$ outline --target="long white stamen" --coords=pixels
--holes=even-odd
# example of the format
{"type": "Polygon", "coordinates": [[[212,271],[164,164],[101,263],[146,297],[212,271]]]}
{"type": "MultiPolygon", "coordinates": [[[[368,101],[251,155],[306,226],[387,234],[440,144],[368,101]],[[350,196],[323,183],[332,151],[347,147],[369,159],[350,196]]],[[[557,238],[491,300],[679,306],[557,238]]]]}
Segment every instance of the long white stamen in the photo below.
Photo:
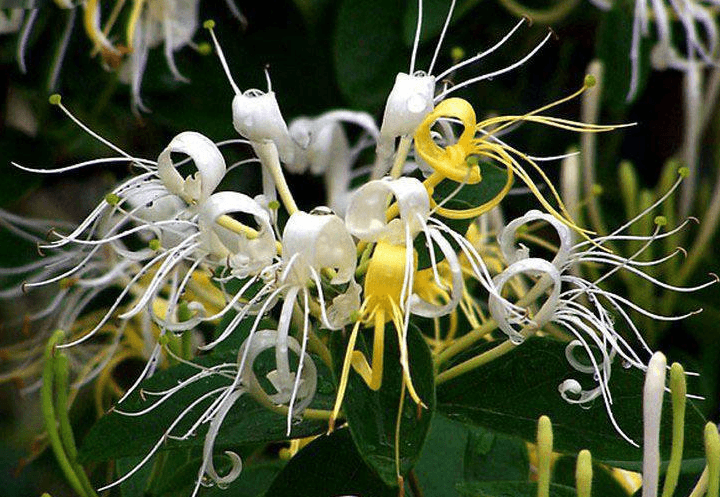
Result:
{"type": "Polygon", "coordinates": [[[187,406],[171,424],[160,439],[144,458],[134,467],[127,473],[120,478],[109,484],[97,489],[98,492],[102,492],[108,489],[115,487],[128,479],[133,475],[157,452],[171,432],[184,418],[187,415],[193,411],[195,407],[206,399],[222,391],[227,387],[222,387],[211,391],[204,394],[187,406]]]}
{"type": "Polygon", "coordinates": [[[241,95],[242,93],[237,85],[232,78],[230,70],[228,64],[221,47],[217,39],[213,29],[214,23],[213,21],[206,21],[204,25],[209,31],[219,59],[228,80],[233,90],[236,95],[241,95]]]}
{"type": "Polygon", "coordinates": [[[423,10],[423,0],[418,0],[418,12],[416,28],[413,46],[411,57],[409,70],[408,74],[412,76],[414,74],[416,58],[422,26],[423,10]]]}
{"type": "Polygon", "coordinates": [[[476,55],[458,63],[449,68],[436,77],[437,80],[441,80],[453,72],[472,63],[485,57],[486,56],[491,54],[507,42],[512,35],[526,22],[526,18],[522,18],[500,41],[487,50],[477,54],[476,55]]]}
{"type": "Polygon", "coordinates": [[[444,99],[448,95],[462,88],[480,81],[491,79],[496,76],[504,74],[513,70],[522,65],[536,54],[547,42],[553,35],[551,31],[536,47],[520,60],[502,69],[483,75],[472,78],[447,89],[442,92],[433,99],[436,103],[444,99]]]}
{"type": "Polygon", "coordinates": [[[452,0],[439,38],[432,60],[427,73],[431,75],[445,36],[455,8],[456,0],[452,0]]]}

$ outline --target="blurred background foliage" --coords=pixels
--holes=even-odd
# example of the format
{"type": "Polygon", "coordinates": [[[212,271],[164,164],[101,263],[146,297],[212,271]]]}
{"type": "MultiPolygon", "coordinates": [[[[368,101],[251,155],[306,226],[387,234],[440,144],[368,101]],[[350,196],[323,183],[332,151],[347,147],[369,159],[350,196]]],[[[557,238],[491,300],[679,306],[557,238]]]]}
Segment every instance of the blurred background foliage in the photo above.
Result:
{"type": "MultiPolygon", "coordinates": [[[[416,2],[401,0],[283,0],[237,2],[248,21],[246,29],[231,15],[224,2],[204,0],[200,5],[200,19],[215,19],[217,34],[239,88],[267,88],[263,68],[267,68],[286,120],[343,106],[368,112],[381,119],[384,101],[399,71],[407,71],[417,12],[416,2]]],[[[625,218],[617,167],[623,159],[634,163],[642,187],[655,188],[665,162],[679,154],[683,127],[682,74],[673,71],[650,72],[645,62],[638,97],[631,103],[624,102],[628,84],[632,3],[618,0],[610,12],[602,12],[586,1],[579,1],[566,16],[552,23],[553,39],[532,59],[517,70],[457,92],[474,104],[478,115],[521,114],[562,97],[580,88],[589,61],[600,57],[606,65],[601,123],[637,122],[636,126],[598,136],[597,180],[604,188],[600,199],[607,227],[620,224],[625,218]]],[[[26,51],[27,74],[21,74],[16,61],[17,35],[0,35],[0,207],[17,213],[78,221],[99,200],[109,186],[127,172],[125,168],[95,167],[60,177],[30,175],[12,168],[11,161],[34,167],[56,167],[111,154],[110,150],[83,132],[49,103],[46,80],[67,13],[49,4],[41,10],[26,51]]],[[[142,88],[143,100],[152,112],[135,116],[131,110],[129,87],[119,82],[116,73],[104,71],[98,58],[90,58],[91,43],[78,30],[72,37],[59,82],[63,103],[92,129],[135,156],[154,159],[176,133],[194,129],[217,141],[238,137],[230,122],[232,91],[214,54],[203,55],[187,47],[176,54],[177,67],[191,82],[175,82],[160,49],[151,50],[142,88]]],[[[708,417],[718,420],[720,361],[720,288],[716,285],[697,294],[684,295],[674,303],[676,313],[703,307],[705,312],[653,334],[653,345],[701,376],[690,388],[708,400],[698,404],[708,417]]],[[[11,384],[0,389],[0,476],[5,496],[39,495],[40,490],[54,489],[54,496],[69,494],[48,452],[11,478],[41,428],[34,397],[22,398],[11,384]]],[[[441,71],[450,66],[457,47],[469,55],[487,48],[503,37],[519,19],[494,0],[460,0],[437,66],[441,71]]],[[[549,26],[536,22],[521,29],[502,49],[456,76],[458,81],[507,66],[524,56],[543,39],[549,26]]],[[[558,155],[577,143],[577,135],[529,125],[513,133],[513,146],[534,155],[558,155]]],[[[717,178],[720,159],[720,123],[716,111],[702,141],[699,199],[691,215],[703,216],[703,202],[717,178]]],[[[429,65],[447,9],[447,0],[424,0],[425,20],[418,61],[420,69],[429,65]]],[[[289,177],[302,209],[322,203],[322,180],[308,175],[289,177]]],[[[37,256],[33,248],[17,243],[4,229],[0,233],[0,266],[10,266],[37,256]]],[[[246,168],[227,178],[225,188],[256,191],[259,173],[246,168]]],[[[711,246],[690,283],[707,279],[706,268],[720,268],[720,253],[711,246]]],[[[555,110],[557,116],[578,119],[580,103],[578,99],[555,110]]],[[[532,205],[530,200],[518,195],[507,203],[515,214],[532,205]]],[[[430,438],[459,429],[441,417],[430,438]]],[[[228,164],[243,157],[244,149],[224,148],[228,164]]],[[[527,1],[528,8],[544,9],[557,3],[549,0],[527,1]]],[[[3,326],[1,344],[17,339],[17,331],[3,326]]],[[[430,474],[438,469],[425,458],[417,468],[430,474]]],[[[194,42],[209,42],[208,33],[199,26],[194,42]]],[[[557,180],[559,167],[549,163],[546,173],[557,180]]],[[[92,413],[73,412],[74,418],[92,420],[92,413]]],[[[17,316],[21,309],[10,304],[3,312],[17,316]]],[[[432,489],[431,475],[423,483],[432,489]]],[[[445,495],[440,489],[427,495],[445,495]]]]}

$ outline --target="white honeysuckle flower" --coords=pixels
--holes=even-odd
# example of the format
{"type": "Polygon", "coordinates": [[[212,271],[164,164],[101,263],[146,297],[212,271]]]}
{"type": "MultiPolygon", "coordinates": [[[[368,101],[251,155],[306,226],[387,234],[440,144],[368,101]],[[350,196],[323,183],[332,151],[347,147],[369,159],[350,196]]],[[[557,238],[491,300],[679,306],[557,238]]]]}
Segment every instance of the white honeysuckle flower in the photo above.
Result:
{"type": "Polygon", "coordinates": [[[329,283],[337,285],[347,283],[353,279],[356,266],[356,248],[342,220],[328,209],[317,208],[311,213],[297,212],[289,218],[284,230],[282,239],[284,268],[281,283],[300,286],[305,285],[316,277],[322,269],[329,268],[336,271],[329,283]]]}
{"type": "Polygon", "coordinates": [[[265,209],[254,200],[247,196],[237,192],[227,191],[213,194],[201,206],[199,216],[199,225],[205,245],[205,249],[220,262],[226,258],[234,276],[241,278],[256,274],[271,265],[276,254],[275,238],[269,215],[265,209]],[[238,233],[218,224],[218,217],[232,213],[238,213],[247,214],[253,217],[259,229],[252,237],[247,233],[238,233]]]}
{"type": "Polygon", "coordinates": [[[311,174],[322,174],[332,168],[336,168],[338,157],[344,158],[344,154],[349,153],[349,146],[341,123],[352,124],[357,126],[374,140],[378,140],[379,132],[372,116],[365,112],[337,109],[325,113],[313,118],[307,117],[299,117],[292,120],[289,127],[290,135],[298,147],[293,163],[285,164],[289,171],[295,173],[302,173],[309,167],[311,174]],[[337,145],[338,139],[345,146],[337,145]]]}
{"type": "Polygon", "coordinates": [[[133,111],[141,110],[145,112],[150,110],[142,103],[141,92],[142,82],[150,49],[154,48],[162,44],[167,65],[175,80],[185,82],[190,81],[179,72],[174,59],[174,53],[184,47],[192,44],[192,39],[199,24],[199,0],[149,0],[145,3],[139,16],[129,28],[133,35],[127,42],[131,44],[130,57],[123,65],[120,71],[120,80],[131,85],[131,99],[133,111]]]}
{"type": "Polygon", "coordinates": [[[653,319],[671,321],[683,319],[696,312],[673,316],[664,316],[653,313],[619,295],[600,288],[599,283],[619,270],[623,270],[665,289],[682,292],[692,292],[716,283],[718,279],[690,288],[675,287],[662,282],[645,273],[643,268],[663,263],[679,252],[655,260],[639,261],[633,260],[654,241],[671,236],[683,228],[685,223],[660,235],[661,222],[651,236],[633,236],[620,233],[663,201],[664,197],[644,212],[609,235],[572,245],[572,233],[568,226],[539,211],[531,211],[512,222],[499,234],[499,244],[510,265],[495,278],[498,294],[513,276],[522,274],[533,278],[542,295],[552,285],[552,291],[533,318],[507,307],[493,295],[489,296],[489,309],[493,318],[513,342],[520,343],[530,334],[548,323],[554,323],[571,332],[575,338],[566,348],[566,356],[571,366],[577,371],[593,375],[598,387],[585,391],[577,380],[567,379],[560,385],[559,390],[565,401],[584,405],[601,394],[611,420],[617,431],[630,443],[635,444],[616,424],[611,412],[612,398],[609,388],[610,366],[616,355],[620,356],[626,366],[646,370],[646,365],[627,340],[616,329],[615,314],[619,315],[623,323],[632,331],[633,339],[649,354],[653,354],[630,316],[631,310],[653,319]],[[515,248],[515,237],[520,226],[537,221],[546,222],[557,231],[560,244],[552,261],[530,256],[528,247],[515,248]],[[637,240],[645,245],[630,258],[621,257],[601,248],[604,242],[637,240]],[[573,274],[573,268],[582,263],[602,264],[610,269],[593,282],[573,274]],[[575,357],[575,350],[583,350],[586,357],[582,362],[575,357]],[[580,296],[587,300],[587,304],[580,303],[580,296]],[[517,330],[515,326],[522,326],[525,330],[517,330]]]}
{"type": "Polygon", "coordinates": [[[531,326],[535,328],[540,329],[551,320],[557,308],[560,295],[561,285],[560,273],[557,267],[544,259],[534,258],[523,258],[512,263],[502,272],[492,279],[496,287],[498,295],[490,295],[488,302],[488,309],[500,328],[515,345],[522,343],[525,338],[522,332],[515,329],[513,325],[531,326]],[[519,274],[524,274],[536,277],[545,276],[551,281],[547,282],[552,286],[550,294],[529,322],[527,316],[518,316],[499,297],[508,281],[519,274]]]}
{"type": "MultiPolygon", "coordinates": [[[[422,27],[422,1],[419,2],[417,25],[408,73],[398,73],[394,86],[387,100],[376,150],[377,156],[372,175],[372,179],[379,179],[387,173],[392,157],[395,152],[395,139],[400,137],[406,140],[412,136],[419,125],[438,103],[454,92],[469,85],[507,73],[522,65],[539,51],[551,37],[553,33],[548,33],[538,45],[516,62],[504,68],[484,74],[473,76],[453,85],[448,85],[444,79],[459,70],[476,62],[491,54],[506,43],[527,20],[523,18],[498,42],[488,49],[458,62],[439,74],[432,74],[448,27],[454,11],[456,0],[452,0],[431,62],[427,71],[416,70],[416,59],[422,27]],[[443,82],[443,87],[436,92],[436,82],[443,82]]],[[[407,154],[409,142],[404,150],[402,143],[397,152],[407,154]]]]}
{"type": "Polygon", "coordinates": [[[573,239],[573,232],[563,223],[555,217],[537,210],[531,210],[524,215],[515,219],[509,223],[502,229],[498,235],[498,243],[502,253],[508,263],[511,264],[520,260],[528,258],[530,254],[530,249],[526,246],[520,243],[520,248],[515,248],[515,240],[518,228],[531,222],[540,220],[548,223],[554,227],[560,239],[560,245],[555,256],[551,262],[556,268],[562,268],[567,261],[572,247],[573,239]]]}
{"type": "Polygon", "coordinates": [[[166,148],[159,154],[157,164],[158,176],[170,192],[181,197],[189,204],[196,204],[204,202],[208,198],[221,182],[226,172],[225,160],[215,144],[202,134],[190,130],[176,135],[166,148]],[[182,153],[188,155],[198,169],[196,173],[183,179],[176,168],[178,164],[173,163],[171,153],[182,153]]]}
{"type": "Polygon", "coordinates": [[[350,186],[353,175],[357,171],[351,171],[361,151],[377,142],[379,132],[373,118],[368,113],[338,109],[330,111],[314,118],[300,117],[291,121],[289,128],[290,135],[297,145],[293,162],[285,164],[287,170],[293,173],[302,173],[309,169],[312,174],[324,175],[328,206],[340,215],[344,215],[351,193],[350,186]],[[350,124],[358,127],[363,132],[351,148],[342,124],[350,124]]]}
{"type": "Polygon", "coordinates": [[[650,36],[651,18],[657,33],[657,40],[652,50],[651,59],[652,66],[657,70],[674,69],[684,71],[692,61],[700,60],[704,65],[714,65],[720,41],[716,17],[711,11],[716,5],[714,1],[690,0],[680,2],[660,0],[635,0],[635,4],[630,55],[631,65],[631,79],[627,99],[633,99],[638,89],[640,68],[640,47],[642,39],[650,36]],[[685,55],[679,55],[672,38],[674,20],[678,20],[683,27],[685,55]]]}
{"type": "Polygon", "coordinates": [[[275,93],[271,89],[266,92],[256,89],[250,89],[241,93],[237,92],[232,102],[233,126],[240,135],[252,142],[263,143],[272,142],[277,148],[282,163],[292,163],[295,151],[295,146],[279,107],[275,93]]]}
{"type": "Polygon", "coordinates": [[[422,230],[430,214],[430,202],[427,192],[421,182],[413,178],[402,177],[395,180],[388,178],[368,182],[355,192],[350,202],[346,215],[346,223],[350,233],[362,240],[375,242],[381,240],[393,244],[402,244],[406,237],[406,230],[409,230],[409,237],[414,239],[417,234],[422,230]],[[386,218],[386,210],[388,206],[388,200],[391,196],[396,199],[399,210],[399,217],[388,222],[386,218]]]}
{"type": "Polygon", "coordinates": [[[235,480],[242,472],[242,460],[235,452],[225,451],[233,466],[223,475],[218,474],[213,463],[215,440],[229,411],[242,396],[248,394],[265,403],[288,406],[292,410],[292,404],[295,399],[294,413],[301,413],[313,400],[317,385],[317,369],[312,359],[294,337],[286,337],[288,349],[300,358],[298,371],[289,373],[293,379],[297,375],[298,390],[291,394],[279,388],[275,393],[266,392],[255,373],[262,371],[274,387],[277,382],[277,371],[257,370],[255,364],[261,353],[277,347],[280,333],[275,330],[252,330],[241,346],[235,363],[221,363],[208,368],[174,357],[199,371],[164,391],[143,390],[143,396],[155,399],[148,407],[135,411],[113,410],[118,414],[131,417],[145,416],[162,406],[176,394],[192,384],[213,377],[222,376],[231,380],[228,384],[203,393],[180,412],[168,427],[160,439],[139,463],[118,479],[97,490],[102,491],[121,484],[143,467],[162,446],[166,439],[186,440],[194,436],[201,426],[208,425],[208,430],[204,437],[202,461],[192,496],[196,496],[200,487],[216,485],[220,488],[224,488],[235,480]],[[178,425],[197,412],[195,408],[208,400],[212,399],[209,405],[191,423],[187,429],[180,433],[173,433],[178,425]]]}
{"type": "Polygon", "coordinates": [[[417,71],[411,74],[399,73],[396,77],[395,83],[388,97],[386,104],[376,151],[378,155],[386,160],[390,158],[394,151],[396,137],[412,136],[419,125],[434,108],[435,78],[421,71],[417,71]]]}

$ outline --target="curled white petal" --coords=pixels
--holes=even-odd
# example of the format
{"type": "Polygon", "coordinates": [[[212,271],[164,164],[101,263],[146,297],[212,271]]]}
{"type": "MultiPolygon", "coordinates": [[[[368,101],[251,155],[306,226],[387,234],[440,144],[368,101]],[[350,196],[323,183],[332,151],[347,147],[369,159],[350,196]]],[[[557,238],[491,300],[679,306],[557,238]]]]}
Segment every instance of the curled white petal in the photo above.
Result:
{"type": "Polygon", "coordinates": [[[428,113],[432,111],[434,107],[433,103],[435,84],[435,80],[433,76],[422,73],[409,74],[399,73],[396,77],[395,83],[387,99],[378,144],[379,155],[386,156],[393,152],[394,140],[400,136],[412,135],[428,113]]]}
{"type": "Polygon", "coordinates": [[[502,252],[507,262],[511,264],[521,259],[529,257],[529,248],[522,246],[518,249],[515,245],[515,235],[520,226],[527,224],[533,221],[541,220],[546,222],[553,226],[557,233],[560,241],[560,246],[552,262],[557,268],[561,269],[567,260],[570,252],[573,246],[572,234],[569,228],[555,217],[537,210],[531,210],[524,215],[510,222],[507,225],[498,236],[498,241],[502,252]]]}
{"type": "Polygon", "coordinates": [[[333,214],[310,214],[299,211],[290,217],[285,227],[283,235],[283,260],[286,265],[286,273],[283,277],[286,282],[304,286],[311,277],[310,267],[319,272],[322,268],[330,268],[336,271],[336,275],[332,279],[330,283],[337,284],[347,283],[353,278],[356,266],[356,249],[351,237],[341,219],[333,214]]]}
{"type": "Polygon", "coordinates": [[[598,397],[602,392],[602,388],[598,386],[598,387],[588,390],[584,390],[578,381],[574,379],[567,379],[558,386],[558,390],[562,398],[567,402],[571,404],[584,404],[598,397]]]}
{"type": "Polygon", "coordinates": [[[232,103],[233,124],[237,132],[248,140],[256,142],[273,142],[277,148],[280,158],[285,163],[292,163],[293,159],[295,146],[290,136],[287,126],[279,108],[275,94],[272,90],[266,93],[257,90],[249,90],[235,96],[232,103]]]}
{"type": "MultiPolygon", "coordinates": [[[[253,364],[255,360],[263,351],[276,348],[278,344],[278,330],[259,330],[244,342],[238,353],[238,364],[249,348],[242,374],[243,381],[253,395],[264,397],[269,401],[276,404],[286,404],[290,399],[288,392],[292,391],[295,379],[293,374],[282,384],[273,385],[279,393],[275,394],[268,394],[261,386],[253,369],[253,364]]],[[[302,383],[297,395],[298,402],[293,409],[293,413],[300,413],[308,406],[314,397],[317,385],[317,369],[311,357],[307,353],[302,357],[303,365],[301,379],[302,383]]],[[[289,349],[299,356],[301,352],[301,346],[295,338],[287,336],[287,345],[289,349]]],[[[274,370],[267,375],[269,381],[277,383],[278,376],[274,370]]]]}
{"type": "Polygon", "coordinates": [[[213,194],[200,208],[200,226],[205,247],[212,255],[218,258],[229,258],[229,263],[234,272],[240,277],[256,273],[271,264],[276,252],[275,240],[269,214],[256,201],[245,195],[237,192],[226,191],[213,194]],[[252,215],[259,228],[256,238],[251,239],[244,233],[237,233],[215,223],[219,217],[231,213],[242,213],[252,215]]]}
{"type": "Polygon", "coordinates": [[[463,285],[462,270],[457,256],[450,243],[446,240],[435,230],[429,230],[432,239],[437,243],[447,262],[451,272],[452,284],[450,290],[451,299],[444,305],[439,305],[431,303],[421,299],[417,294],[412,294],[410,302],[410,308],[412,313],[423,317],[431,318],[446,315],[454,310],[458,305],[463,293],[463,285]]]}
{"type": "Polygon", "coordinates": [[[161,153],[158,158],[158,175],[169,191],[182,197],[190,203],[198,203],[207,199],[217,187],[225,175],[226,169],[225,161],[217,147],[210,139],[197,132],[187,131],[177,135],[161,153]],[[197,173],[184,179],[177,170],[170,154],[174,152],[183,153],[189,156],[197,168],[197,173]]]}
{"type": "Polygon", "coordinates": [[[411,238],[421,231],[430,213],[430,206],[428,193],[422,183],[414,178],[403,177],[394,180],[389,178],[371,181],[362,186],[353,194],[346,212],[346,224],[350,233],[362,240],[373,241],[383,240],[395,244],[405,243],[405,225],[409,226],[411,238]],[[386,219],[386,211],[388,204],[388,200],[391,195],[395,197],[399,208],[400,219],[393,220],[388,223],[386,219]]]}
{"type": "Polygon", "coordinates": [[[558,268],[546,260],[538,258],[529,258],[519,260],[511,265],[493,279],[497,290],[497,294],[490,294],[488,302],[489,311],[502,331],[515,343],[521,343],[524,339],[523,335],[511,326],[519,320],[511,318],[511,311],[508,305],[500,299],[497,295],[501,293],[504,286],[512,277],[521,274],[536,276],[549,277],[552,285],[552,291],[533,318],[533,326],[540,328],[550,321],[558,306],[561,287],[561,277],[558,268]]]}

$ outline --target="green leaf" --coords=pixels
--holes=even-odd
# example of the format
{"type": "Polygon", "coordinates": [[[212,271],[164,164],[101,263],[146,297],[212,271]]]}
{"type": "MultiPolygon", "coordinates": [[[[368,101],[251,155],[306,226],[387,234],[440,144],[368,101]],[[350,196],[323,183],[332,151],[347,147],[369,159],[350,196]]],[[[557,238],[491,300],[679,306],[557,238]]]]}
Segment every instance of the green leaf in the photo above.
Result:
{"type": "Polygon", "coordinates": [[[397,489],[386,486],[366,464],[358,453],[348,429],[340,429],[328,436],[321,436],[305,447],[289,461],[285,468],[277,477],[265,494],[268,497],[294,497],[298,496],[335,497],[342,495],[354,495],[378,497],[397,497],[397,489]]]}
{"type": "Polygon", "coordinates": [[[437,413],[433,417],[428,435],[414,470],[424,494],[428,496],[439,497],[457,497],[455,485],[464,481],[464,462],[469,430],[467,426],[437,413]]]}
{"type": "Polygon", "coordinates": [[[529,473],[529,466],[527,446],[523,440],[497,433],[478,427],[470,426],[468,433],[468,438],[465,451],[464,472],[466,480],[477,481],[510,480],[525,481],[529,473]]]}
{"type": "MultiPolygon", "coordinates": [[[[521,481],[488,481],[486,482],[468,482],[458,485],[458,490],[460,495],[470,497],[537,497],[537,483],[521,481]]],[[[575,488],[551,483],[550,486],[550,494],[554,497],[576,497],[575,488]]]]}
{"type": "MultiPolygon", "coordinates": [[[[385,351],[382,386],[377,392],[370,390],[360,376],[351,368],[343,410],[356,445],[362,457],[388,485],[397,485],[395,454],[396,439],[395,434],[401,387],[402,371],[399,361],[397,334],[389,322],[385,329],[385,351]]],[[[400,474],[405,475],[416,463],[428,432],[435,407],[435,396],[432,358],[425,341],[417,328],[411,325],[407,335],[407,343],[411,375],[414,387],[428,409],[419,409],[406,391],[400,429],[400,474]]],[[[332,348],[336,371],[341,371],[347,341],[338,333],[333,335],[332,348]]],[[[361,351],[372,362],[363,336],[359,336],[355,348],[361,351]]]]}
{"type": "MultiPolygon", "coordinates": [[[[152,464],[147,464],[127,480],[120,485],[120,490],[122,497],[144,497],[148,479],[149,479],[152,471],[152,464]]],[[[141,461],[142,457],[137,456],[135,457],[129,457],[121,458],[116,461],[116,472],[118,478],[130,471],[141,461]]]]}
{"type": "Polygon", "coordinates": [[[390,2],[383,0],[344,0],[339,9],[334,42],[334,57],[337,80],[343,97],[353,106],[372,112],[379,110],[384,103],[393,85],[396,74],[402,71],[407,71],[408,61],[408,54],[401,38],[402,29],[401,22],[397,14],[402,5],[399,0],[390,2]]]}
{"type": "MultiPolygon", "coordinates": [[[[631,74],[631,65],[630,54],[632,43],[632,27],[634,18],[633,3],[626,0],[613,2],[611,9],[605,13],[599,25],[596,43],[596,56],[603,61],[605,68],[603,86],[603,101],[611,110],[618,111],[627,106],[627,96],[630,88],[631,74]],[[627,29],[618,29],[619,25],[627,29]]],[[[638,67],[638,82],[636,96],[642,94],[647,81],[650,68],[649,55],[649,41],[641,39],[638,67]]]]}
{"type": "MultiPolygon", "coordinates": [[[[183,410],[202,395],[213,389],[229,385],[232,380],[226,377],[212,376],[200,380],[187,386],[175,394],[160,407],[141,416],[131,417],[112,412],[101,418],[91,429],[83,441],[79,457],[83,462],[98,461],[121,457],[147,454],[156,443],[162,439],[166,430],[183,410]]],[[[243,444],[286,440],[286,416],[275,412],[259,404],[250,395],[242,395],[229,412],[217,437],[215,446],[218,450],[243,444]]],[[[121,408],[127,412],[136,412],[148,407],[157,400],[155,396],[148,396],[144,402],[140,397],[140,391],[158,391],[167,389],[196,373],[196,369],[183,364],[158,373],[142,383],[138,391],[122,404],[121,408]]],[[[295,438],[315,435],[327,429],[327,421],[306,419],[293,426],[291,437],[295,438]]],[[[179,447],[195,447],[203,445],[207,424],[202,425],[196,435],[182,441],[167,440],[160,450],[167,450],[179,447]]],[[[190,412],[173,430],[174,435],[184,434],[210,404],[211,400],[207,399],[190,412]]],[[[334,392],[331,388],[316,392],[311,408],[330,409],[334,400],[334,392]]],[[[236,361],[236,354],[225,353],[201,358],[197,363],[205,366],[236,361]]],[[[329,370],[319,359],[314,358],[318,373],[318,384],[332,384],[329,370]]],[[[275,357],[269,352],[258,357],[255,365],[256,371],[269,371],[275,357]]]]}
{"type": "MultiPolygon", "coordinates": [[[[457,420],[522,438],[531,442],[535,440],[537,419],[544,414],[549,416],[553,423],[555,451],[574,454],[583,449],[589,449],[595,460],[630,469],[639,470],[642,456],[641,450],[624,441],[611,424],[603,402],[599,397],[588,409],[569,404],[563,400],[558,392],[558,385],[566,378],[582,378],[567,363],[565,356],[565,344],[546,338],[533,337],[501,358],[438,386],[438,410],[457,420]]],[[[614,401],[612,412],[622,430],[637,442],[642,442],[642,392],[645,374],[635,369],[625,369],[619,364],[614,364],[610,381],[610,388],[614,401]]],[[[685,459],[702,458],[704,451],[702,438],[704,419],[692,402],[689,402],[686,415],[685,459]]],[[[664,403],[661,436],[661,454],[668,457],[671,440],[671,399],[666,395],[664,403]]]]}

